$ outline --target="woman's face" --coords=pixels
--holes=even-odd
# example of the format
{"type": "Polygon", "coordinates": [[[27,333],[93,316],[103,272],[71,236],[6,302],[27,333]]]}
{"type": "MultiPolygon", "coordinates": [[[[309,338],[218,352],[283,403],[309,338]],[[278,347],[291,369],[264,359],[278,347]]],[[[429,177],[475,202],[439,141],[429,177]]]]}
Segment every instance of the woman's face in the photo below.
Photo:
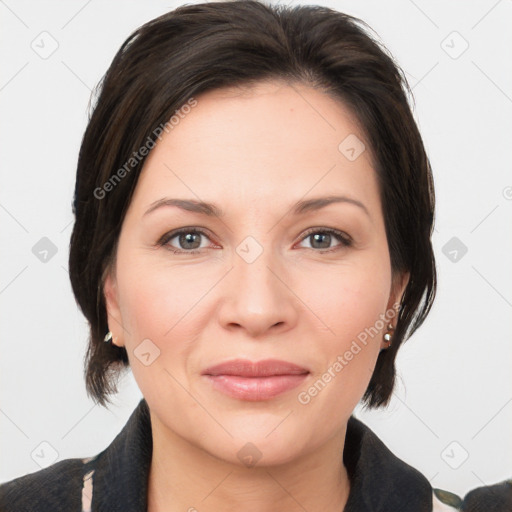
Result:
{"type": "Polygon", "coordinates": [[[159,141],[146,160],[120,234],[115,270],[105,283],[109,323],[118,345],[126,347],[135,379],[149,405],[153,424],[169,438],[180,439],[225,461],[241,464],[247,455],[267,464],[286,462],[315,449],[344,430],[349,416],[367,388],[380,349],[386,346],[381,338],[403,290],[402,282],[392,288],[392,274],[378,187],[368,148],[364,150],[362,133],[344,105],[307,86],[293,86],[265,82],[246,91],[218,90],[196,97],[197,104],[159,141]],[[213,372],[212,366],[241,359],[253,362],[271,359],[298,365],[297,372],[273,364],[262,368],[268,376],[247,376],[248,366],[238,364],[213,372]],[[210,215],[207,207],[192,206],[189,202],[214,204],[217,215],[210,215]],[[168,199],[184,201],[184,207],[155,204],[168,199]],[[342,199],[331,202],[317,200],[336,196],[342,199]]]}

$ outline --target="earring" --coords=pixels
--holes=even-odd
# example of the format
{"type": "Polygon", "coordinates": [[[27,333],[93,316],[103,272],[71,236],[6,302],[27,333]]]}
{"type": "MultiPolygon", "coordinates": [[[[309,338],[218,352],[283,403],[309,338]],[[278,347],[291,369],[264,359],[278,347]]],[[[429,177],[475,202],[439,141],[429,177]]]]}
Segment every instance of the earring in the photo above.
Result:
{"type": "Polygon", "coordinates": [[[384,341],[388,343],[388,347],[386,348],[390,348],[393,335],[394,331],[394,328],[392,324],[388,324],[387,331],[383,336],[384,341]]]}
{"type": "Polygon", "coordinates": [[[112,342],[112,344],[117,345],[117,343],[116,343],[118,338],[117,337],[113,337],[113,335],[111,331],[108,331],[104,338],[104,342],[112,342]]]}

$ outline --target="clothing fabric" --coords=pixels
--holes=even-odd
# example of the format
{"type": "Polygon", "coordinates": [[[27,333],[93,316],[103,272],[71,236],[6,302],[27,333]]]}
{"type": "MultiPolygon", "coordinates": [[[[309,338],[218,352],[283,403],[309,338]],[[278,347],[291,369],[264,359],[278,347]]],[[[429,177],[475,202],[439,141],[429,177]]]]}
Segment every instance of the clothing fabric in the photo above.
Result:
{"type": "MultiPolygon", "coordinates": [[[[0,485],[0,512],[147,512],[147,485],[152,453],[152,436],[149,410],[146,400],[142,399],[121,431],[107,448],[94,457],[66,459],[41,470],[15,479],[0,485]]],[[[441,490],[432,488],[428,480],[418,471],[394,455],[369,427],[351,415],[348,423],[343,459],[351,484],[348,502],[342,512],[440,512],[445,511],[484,512],[512,512],[512,479],[497,485],[472,490],[463,501],[457,495],[441,490]]]]}

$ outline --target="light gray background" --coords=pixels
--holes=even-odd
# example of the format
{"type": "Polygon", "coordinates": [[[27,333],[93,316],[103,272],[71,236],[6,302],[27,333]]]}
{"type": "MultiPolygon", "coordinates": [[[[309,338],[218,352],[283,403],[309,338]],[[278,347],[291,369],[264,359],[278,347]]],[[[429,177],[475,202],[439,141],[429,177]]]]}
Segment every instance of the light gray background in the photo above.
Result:
{"type": "MultiPolygon", "coordinates": [[[[512,181],[510,148],[512,144],[512,56],[512,1],[330,1],[317,2],[362,18],[372,26],[406,72],[416,99],[415,113],[433,166],[437,196],[437,220],[434,241],[439,271],[439,293],[431,315],[422,328],[404,345],[398,358],[399,383],[389,409],[369,413],[356,410],[356,415],[372,428],[394,453],[418,469],[436,486],[462,495],[472,488],[512,477],[512,392],[511,377],[512,343],[510,319],[512,307],[512,181]],[[465,255],[458,246],[468,247],[465,255]]],[[[122,42],[136,27],[184,2],[71,0],[65,2],[0,0],[0,35],[1,180],[0,199],[1,245],[0,303],[1,325],[0,481],[10,480],[61,459],[94,455],[105,448],[122,428],[141,395],[130,373],[124,380],[114,406],[105,411],[86,397],[81,369],[88,329],[72,295],[67,268],[68,246],[73,220],[71,206],[78,150],[86,123],[91,88],[99,81],[122,42]],[[58,250],[44,262],[32,252],[35,245],[46,236],[58,250]],[[46,56],[56,43],[56,52],[46,56]]]]}

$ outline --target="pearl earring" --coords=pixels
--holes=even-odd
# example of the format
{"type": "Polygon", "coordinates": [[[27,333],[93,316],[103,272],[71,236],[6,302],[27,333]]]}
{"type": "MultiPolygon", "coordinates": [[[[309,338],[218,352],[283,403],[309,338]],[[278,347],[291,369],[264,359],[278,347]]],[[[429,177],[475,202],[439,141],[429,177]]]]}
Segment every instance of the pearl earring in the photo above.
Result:
{"type": "Polygon", "coordinates": [[[391,343],[394,331],[394,328],[392,324],[388,324],[387,332],[383,335],[383,337],[384,341],[388,343],[388,349],[391,345],[391,343]]]}
{"type": "Polygon", "coordinates": [[[108,331],[104,338],[104,342],[111,342],[111,340],[113,344],[116,344],[117,339],[118,339],[117,337],[113,337],[113,335],[111,331],[108,331]]]}

